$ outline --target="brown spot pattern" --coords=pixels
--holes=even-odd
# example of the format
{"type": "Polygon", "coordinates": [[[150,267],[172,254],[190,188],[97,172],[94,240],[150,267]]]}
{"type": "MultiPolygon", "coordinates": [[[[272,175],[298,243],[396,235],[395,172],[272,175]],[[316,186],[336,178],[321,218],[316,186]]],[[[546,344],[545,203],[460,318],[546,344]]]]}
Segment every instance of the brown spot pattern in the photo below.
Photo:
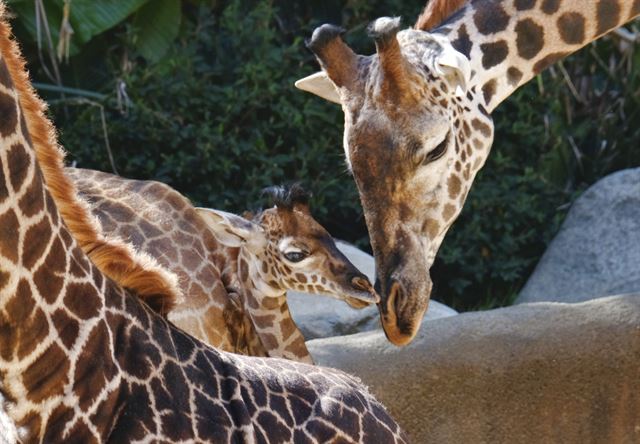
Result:
{"type": "Polygon", "coordinates": [[[8,89],[13,89],[13,83],[11,77],[4,59],[0,59],[0,83],[8,89]]]}
{"type": "Polygon", "coordinates": [[[544,43],[544,29],[539,25],[530,19],[526,19],[517,23],[515,28],[516,36],[516,43],[519,56],[527,60],[530,60],[538,54],[542,48],[544,43]]]}
{"type": "Polygon", "coordinates": [[[515,0],[515,6],[518,11],[528,10],[533,8],[535,6],[536,0],[515,0]]]}
{"type": "Polygon", "coordinates": [[[67,308],[80,318],[85,320],[97,316],[102,305],[101,300],[98,296],[94,287],[88,284],[70,283],[67,287],[64,302],[67,308]]]}
{"type": "Polygon", "coordinates": [[[489,69],[497,65],[506,59],[508,52],[508,47],[507,42],[503,40],[501,40],[494,42],[481,44],[480,47],[483,54],[482,59],[482,64],[485,69],[489,69]]]}
{"type": "Polygon", "coordinates": [[[620,20],[620,4],[619,0],[599,0],[597,7],[597,13],[596,17],[597,21],[597,29],[596,36],[603,34],[617,26],[620,20]]]}
{"type": "Polygon", "coordinates": [[[471,41],[465,24],[462,24],[458,30],[457,38],[451,42],[453,47],[458,51],[463,54],[469,59],[471,51],[473,45],[471,41]]]}
{"type": "Polygon", "coordinates": [[[75,344],[79,331],[79,323],[68,315],[64,310],[58,309],[52,314],[52,319],[54,326],[58,332],[58,335],[64,345],[69,349],[75,344]]]}
{"type": "Polygon", "coordinates": [[[104,386],[113,376],[115,372],[114,363],[110,355],[111,349],[109,341],[109,335],[104,322],[100,322],[91,332],[89,337],[77,361],[75,370],[74,379],[76,383],[73,388],[75,393],[79,396],[81,409],[86,411],[96,394],[94,388],[104,386]]]}
{"type": "Polygon", "coordinates": [[[65,353],[55,342],[45,350],[43,354],[36,359],[33,364],[24,371],[22,379],[24,385],[27,392],[27,397],[33,402],[37,403],[53,396],[61,395],[68,380],[69,362],[65,353]]]}
{"type": "Polygon", "coordinates": [[[560,4],[560,0],[543,0],[541,7],[541,10],[546,14],[550,15],[554,13],[558,10],[560,4]]]}
{"type": "Polygon", "coordinates": [[[457,175],[451,175],[448,180],[448,190],[450,198],[454,199],[455,198],[459,195],[461,187],[461,182],[457,175]]]}
{"type": "Polygon", "coordinates": [[[15,235],[20,231],[18,219],[14,211],[10,210],[4,214],[0,215],[0,254],[15,263],[18,261],[18,247],[19,237],[15,235]]]}
{"type": "Polygon", "coordinates": [[[480,131],[481,134],[486,137],[490,137],[491,135],[491,127],[483,122],[479,119],[478,118],[474,118],[471,123],[473,128],[476,130],[480,131]]]}
{"type": "Polygon", "coordinates": [[[445,204],[442,215],[445,222],[447,222],[454,216],[456,209],[455,205],[449,204],[445,204]]]}
{"type": "Polygon", "coordinates": [[[7,159],[10,166],[9,177],[13,190],[17,192],[20,190],[29,170],[31,159],[29,155],[22,144],[18,143],[11,146],[7,154],[7,159]]]}
{"type": "Polygon", "coordinates": [[[36,261],[42,257],[49,243],[52,233],[49,221],[47,217],[44,217],[41,221],[30,227],[27,231],[24,237],[22,263],[27,269],[31,269],[35,264],[36,261]]]}
{"type": "Polygon", "coordinates": [[[491,79],[491,80],[485,83],[482,88],[483,96],[486,104],[488,105],[491,101],[496,91],[496,83],[497,83],[495,79],[491,79]]]}
{"type": "Polygon", "coordinates": [[[434,239],[438,234],[440,229],[440,225],[439,224],[436,220],[428,219],[424,222],[422,229],[422,232],[427,234],[431,239],[434,239]]]}
{"type": "Polygon", "coordinates": [[[511,86],[515,86],[519,83],[523,76],[523,73],[518,69],[514,67],[510,67],[507,71],[507,79],[509,83],[511,86]]]}
{"type": "Polygon", "coordinates": [[[574,12],[570,12],[562,15],[558,20],[557,24],[560,35],[564,42],[568,44],[577,44],[582,43],[585,38],[585,19],[581,14],[574,12]]]}
{"type": "Polygon", "coordinates": [[[0,135],[5,138],[14,133],[18,122],[16,102],[15,102],[14,98],[3,92],[0,92],[0,116],[3,116],[0,120],[0,135]]]}
{"type": "Polygon", "coordinates": [[[32,217],[44,209],[44,190],[42,189],[42,185],[40,181],[32,181],[22,198],[20,199],[19,204],[21,210],[25,216],[32,217]]]}
{"type": "Polygon", "coordinates": [[[64,281],[62,275],[66,268],[66,256],[64,252],[62,243],[59,238],[55,238],[51,248],[43,264],[34,274],[34,282],[41,297],[48,303],[54,303],[63,285],[64,281]]]}
{"type": "Polygon", "coordinates": [[[553,53],[546,56],[534,64],[533,71],[535,75],[539,73],[546,68],[559,60],[567,56],[569,54],[566,52],[556,52],[558,53],[553,53]]]}
{"type": "Polygon", "coordinates": [[[491,0],[483,2],[474,2],[472,3],[476,10],[473,19],[478,31],[482,34],[487,35],[496,33],[505,30],[509,22],[509,17],[502,7],[498,2],[491,0]]]}

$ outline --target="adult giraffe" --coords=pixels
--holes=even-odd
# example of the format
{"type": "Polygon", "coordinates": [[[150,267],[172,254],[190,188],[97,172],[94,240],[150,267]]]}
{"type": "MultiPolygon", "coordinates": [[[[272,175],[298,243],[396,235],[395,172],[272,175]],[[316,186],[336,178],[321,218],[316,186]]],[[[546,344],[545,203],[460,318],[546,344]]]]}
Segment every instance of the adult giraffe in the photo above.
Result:
{"type": "Polygon", "coordinates": [[[40,164],[52,170],[60,167],[57,157],[43,158],[35,152],[33,138],[49,125],[41,112],[27,124],[22,106],[42,107],[31,86],[5,17],[4,4],[0,5],[0,392],[22,442],[248,442],[406,442],[398,426],[360,383],[344,373],[283,360],[242,357],[209,348],[170,324],[135,295],[105,276],[85,254],[67,227],[71,223],[85,224],[91,219],[73,220],[75,214],[59,212],[40,164]]]}
{"type": "MultiPolygon", "coordinates": [[[[515,90],[550,65],[640,14],[640,0],[470,0],[430,33],[410,28],[399,33],[399,19],[380,18],[368,28],[376,44],[376,55],[358,56],[339,38],[343,31],[335,26],[323,25],[315,30],[308,46],[314,52],[324,71],[298,81],[296,86],[342,105],[345,116],[344,144],[346,156],[358,188],[376,261],[378,289],[381,297],[379,308],[383,326],[389,340],[398,345],[408,344],[416,333],[427,308],[432,286],[429,270],[446,233],[459,214],[475,176],[486,160],[493,140],[493,125],[490,113],[515,90]]],[[[433,0],[450,13],[460,6],[459,1],[433,0]]],[[[423,14],[418,25],[430,26],[429,22],[423,14]]],[[[425,12],[440,10],[437,4],[425,12]]]]}

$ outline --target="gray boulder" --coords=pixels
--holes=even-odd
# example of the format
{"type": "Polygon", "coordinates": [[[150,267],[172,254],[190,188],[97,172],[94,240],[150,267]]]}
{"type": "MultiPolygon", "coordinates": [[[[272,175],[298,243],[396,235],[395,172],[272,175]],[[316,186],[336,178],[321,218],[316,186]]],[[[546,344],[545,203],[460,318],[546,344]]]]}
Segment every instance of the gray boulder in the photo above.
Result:
{"type": "MultiPolygon", "coordinates": [[[[306,339],[310,339],[344,335],[365,331],[381,329],[378,312],[376,306],[370,306],[363,309],[354,309],[342,301],[323,296],[290,291],[287,296],[288,304],[293,317],[306,339]]],[[[367,275],[372,282],[375,280],[375,269],[374,258],[370,255],[349,244],[338,241],[337,246],[357,268],[367,275]]],[[[455,310],[445,305],[435,301],[431,301],[425,319],[427,321],[457,314],[455,310]]]]}
{"type": "Polygon", "coordinates": [[[608,297],[578,304],[546,303],[525,304],[483,312],[466,313],[425,323],[412,343],[402,349],[392,346],[380,332],[369,332],[348,336],[308,341],[308,347],[318,365],[335,367],[359,376],[417,443],[640,443],[640,295],[608,297]]]}
{"type": "Polygon", "coordinates": [[[587,190],[573,205],[560,231],[550,245],[518,297],[516,303],[547,301],[578,302],[608,295],[640,291],[640,167],[618,172],[604,178],[587,190]]]}
{"type": "Polygon", "coordinates": [[[19,442],[17,430],[14,423],[9,417],[5,410],[3,399],[0,394],[0,444],[14,444],[19,442]]]}

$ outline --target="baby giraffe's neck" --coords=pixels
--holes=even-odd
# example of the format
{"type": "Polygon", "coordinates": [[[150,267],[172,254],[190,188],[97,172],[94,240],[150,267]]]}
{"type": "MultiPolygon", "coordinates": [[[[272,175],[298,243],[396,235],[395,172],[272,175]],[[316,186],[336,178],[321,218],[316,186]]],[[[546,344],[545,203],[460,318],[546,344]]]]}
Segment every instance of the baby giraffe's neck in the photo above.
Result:
{"type": "Polygon", "coordinates": [[[241,248],[238,258],[238,279],[241,284],[244,300],[244,305],[252,321],[259,338],[270,357],[281,357],[309,363],[313,363],[312,359],[305,344],[303,336],[292,318],[287,304],[286,291],[281,284],[269,271],[269,259],[265,257],[257,257],[241,248]]]}

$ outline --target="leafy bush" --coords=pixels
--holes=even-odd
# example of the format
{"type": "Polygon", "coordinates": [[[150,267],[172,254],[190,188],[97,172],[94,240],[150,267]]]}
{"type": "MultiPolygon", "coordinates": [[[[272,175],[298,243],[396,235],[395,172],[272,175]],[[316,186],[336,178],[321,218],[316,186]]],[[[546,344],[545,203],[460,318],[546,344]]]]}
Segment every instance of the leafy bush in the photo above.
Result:
{"type": "MultiPolygon", "coordinates": [[[[423,0],[398,3],[390,0],[317,1],[232,1],[182,2],[182,24],[176,41],[156,64],[134,46],[136,28],[130,20],[90,41],[63,69],[62,76],[67,85],[104,94],[79,104],[50,94],[53,116],[61,133],[61,140],[79,166],[110,171],[100,112],[103,108],[110,143],[120,175],[162,180],[189,196],[196,203],[238,212],[257,205],[260,188],[276,183],[301,180],[316,194],[312,202],[314,215],[336,236],[367,247],[368,241],[355,186],[344,165],[342,146],[343,115],[339,107],[293,89],[294,81],[318,68],[302,40],[321,22],[340,23],[349,30],[345,38],[359,53],[371,53],[374,47],[364,30],[371,19],[385,14],[415,18],[423,5],[423,0]]],[[[496,306],[511,302],[558,227],[571,200],[588,185],[613,170],[640,164],[638,116],[640,58],[639,51],[622,53],[613,39],[590,47],[524,86],[495,112],[496,136],[492,155],[476,180],[465,208],[444,243],[432,271],[436,298],[461,309],[496,306]],[[573,79],[575,95],[567,88],[567,78],[573,79]]],[[[30,48],[36,76],[43,78],[34,48],[30,48]]]]}

